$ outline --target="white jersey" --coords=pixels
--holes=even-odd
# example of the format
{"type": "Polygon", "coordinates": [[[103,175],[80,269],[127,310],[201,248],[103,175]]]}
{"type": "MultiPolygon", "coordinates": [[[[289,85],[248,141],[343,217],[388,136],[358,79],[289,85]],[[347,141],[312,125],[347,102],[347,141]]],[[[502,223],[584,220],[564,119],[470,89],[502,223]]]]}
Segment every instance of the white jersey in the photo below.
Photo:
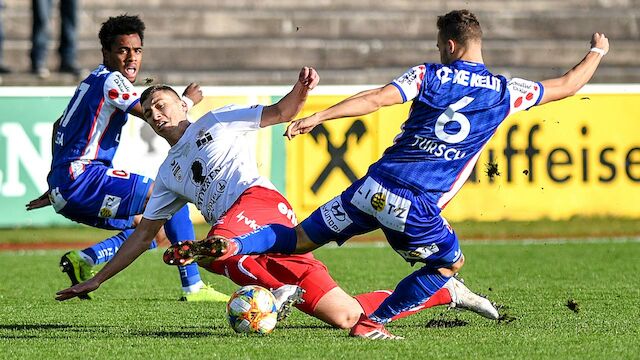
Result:
{"type": "Polygon", "coordinates": [[[255,131],[259,129],[263,106],[242,107],[234,105],[230,105],[212,111],[204,115],[196,122],[191,124],[181,138],[170,150],[167,157],[159,169],[152,195],[142,216],[149,220],[168,219],[188,202],[194,203],[209,224],[213,225],[231,206],[246,189],[257,185],[275,190],[274,185],[267,179],[259,174],[256,162],[256,142],[255,131]]]}

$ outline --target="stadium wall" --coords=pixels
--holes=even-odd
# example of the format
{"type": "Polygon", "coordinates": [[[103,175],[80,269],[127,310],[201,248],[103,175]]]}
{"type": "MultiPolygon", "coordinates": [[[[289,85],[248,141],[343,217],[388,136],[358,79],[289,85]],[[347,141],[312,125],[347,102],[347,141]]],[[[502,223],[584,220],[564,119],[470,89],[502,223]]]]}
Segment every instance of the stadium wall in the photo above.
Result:
{"type": "MultiPolygon", "coordinates": [[[[640,85],[590,85],[572,98],[538,107],[508,118],[485,148],[467,183],[443,213],[451,220],[531,220],[543,218],[564,219],[577,215],[637,217],[640,198],[640,113],[640,85]],[[488,164],[497,164],[496,176],[488,176],[488,164]]],[[[325,123],[310,135],[285,143],[283,124],[257,133],[258,160],[261,171],[283,190],[302,219],[314,209],[337,194],[356,178],[364,175],[368,167],[392,142],[407,114],[409,104],[379,110],[367,116],[325,123]]],[[[71,223],[48,208],[26,213],[23,205],[44,191],[51,157],[51,125],[61,113],[74,91],[73,87],[1,87],[0,92],[0,201],[2,212],[0,227],[62,225],[71,223]]],[[[167,144],[140,121],[129,121],[123,131],[120,148],[114,162],[116,167],[153,177],[168,148],[167,144]]],[[[197,118],[209,109],[231,103],[244,104],[271,104],[289,91],[289,87],[204,87],[205,99],[191,111],[190,117],[197,118]]],[[[329,86],[315,89],[302,114],[310,114],[334,103],[350,94],[371,87],[329,86]]]]}

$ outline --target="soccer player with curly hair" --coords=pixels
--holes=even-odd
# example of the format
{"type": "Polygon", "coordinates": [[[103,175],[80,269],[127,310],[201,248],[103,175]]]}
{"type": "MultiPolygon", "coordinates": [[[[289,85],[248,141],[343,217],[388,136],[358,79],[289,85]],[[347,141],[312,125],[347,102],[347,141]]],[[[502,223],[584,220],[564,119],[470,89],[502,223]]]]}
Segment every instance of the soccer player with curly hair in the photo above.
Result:
{"type": "MultiPolygon", "coordinates": [[[[49,190],[28,204],[26,209],[31,210],[51,204],[56,212],[71,220],[94,227],[121,231],[117,234],[81,251],[70,251],[62,256],[60,266],[74,285],[93,276],[93,266],[109,261],[132,233],[153,188],[153,180],[145,176],[114,168],[112,162],[120,141],[120,135],[130,113],[142,118],[138,91],[133,85],[138,76],[142,64],[145,23],[137,16],[122,15],[108,18],[103,24],[99,32],[103,62],[85,79],[80,83],[61,117],[54,124],[52,144],[53,152],[51,168],[47,178],[49,190]]],[[[203,284],[196,264],[179,268],[184,300],[196,301],[201,300],[225,301],[228,297],[203,284]]],[[[194,239],[195,235],[186,205],[178,211],[171,220],[166,223],[160,235],[166,234],[171,243],[194,239]]],[[[201,101],[202,96],[198,86],[194,84],[186,88],[185,97],[191,104],[201,101]]]]}

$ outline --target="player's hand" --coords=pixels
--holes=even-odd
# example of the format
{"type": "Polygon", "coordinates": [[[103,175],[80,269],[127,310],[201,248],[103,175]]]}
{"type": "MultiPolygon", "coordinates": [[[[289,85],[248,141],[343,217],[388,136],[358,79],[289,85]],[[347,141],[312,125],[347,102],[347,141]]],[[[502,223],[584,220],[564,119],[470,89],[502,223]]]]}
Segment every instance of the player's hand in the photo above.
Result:
{"type": "Polygon", "coordinates": [[[82,283],[75,285],[71,287],[57,292],[55,299],[59,301],[64,301],[81,295],[85,295],[99,288],[100,283],[92,278],[82,283]]]}
{"type": "Polygon", "coordinates": [[[602,33],[593,33],[591,41],[591,45],[592,49],[594,47],[599,48],[605,51],[605,55],[609,50],[609,41],[607,37],[602,33]]]}
{"type": "Polygon", "coordinates": [[[195,83],[190,83],[186,88],[183,93],[183,96],[185,96],[192,100],[194,104],[195,105],[202,101],[203,97],[203,94],[199,84],[195,83]]]}
{"type": "Polygon", "coordinates": [[[49,196],[49,192],[47,189],[47,191],[37,198],[32,200],[28,203],[24,206],[26,206],[26,210],[28,211],[44,207],[51,205],[51,203],[48,194],[49,196]]]}
{"type": "Polygon", "coordinates": [[[304,134],[309,132],[316,126],[321,122],[318,117],[316,113],[308,117],[299,119],[290,123],[286,130],[285,136],[290,140],[297,135],[304,134]]]}
{"type": "Polygon", "coordinates": [[[302,85],[308,90],[313,90],[319,82],[320,78],[317,72],[314,68],[308,67],[303,67],[300,71],[299,75],[298,82],[302,85]]]}

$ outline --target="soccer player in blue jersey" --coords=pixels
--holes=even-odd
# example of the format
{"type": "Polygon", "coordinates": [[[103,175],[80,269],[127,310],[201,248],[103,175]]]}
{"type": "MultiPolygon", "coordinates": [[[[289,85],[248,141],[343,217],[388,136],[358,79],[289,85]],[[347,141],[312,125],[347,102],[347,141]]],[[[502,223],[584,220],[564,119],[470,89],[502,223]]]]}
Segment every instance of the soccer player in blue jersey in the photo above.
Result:
{"type": "Polygon", "coordinates": [[[375,339],[398,339],[383,327],[397,314],[423,302],[444,285],[463,265],[464,259],[456,234],[441,215],[441,211],[462,186],[470,174],[480,152],[504,119],[510,114],[573,95],[590,79],[609,48],[608,39],[598,32],[591,37],[591,48],[580,62],[563,76],[539,82],[494,75],[484,66],[481,49],[482,30],[476,16],[467,10],[458,10],[439,17],[437,44],[442,64],[425,63],[412,68],[386,86],[356,94],[325,110],[289,124],[286,135],[290,138],[306,133],[323,121],[340,118],[361,116],[375,111],[382,107],[412,101],[412,106],[401,132],[379,160],[372,165],[364,177],[356,181],[341,194],[319,208],[293,229],[278,225],[268,225],[248,235],[233,239],[211,238],[191,244],[184,251],[176,253],[176,260],[207,256],[221,259],[237,254],[282,253],[302,253],[310,251],[332,241],[342,244],[352,236],[381,228],[394,250],[410,263],[424,263],[423,267],[401,280],[392,294],[369,316],[362,316],[350,332],[351,336],[375,339]]]}
{"type": "MultiPolygon", "coordinates": [[[[157,134],[167,140],[173,147],[158,171],[153,192],[139,225],[113,259],[90,280],[58,292],[56,298],[60,301],[87,294],[124,269],[145,251],[164,222],[187,201],[195,203],[212,227],[209,234],[233,237],[248,233],[263,225],[276,223],[291,227],[298,223],[288,202],[269,180],[259,175],[255,160],[255,140],[252,135],[261,128],[292,120],[303,107],[309,91],[315,87],[320,78],[313,68],[304,67],[299,74],[299,78],[290,92],[274,105],[245,107],[230,105],[209,112],[193,123],[186,120],[187,110],[184,103],[173,89],[164,85],[155,85],[145,90],[141,96],[141,102],[148,122],[157,134]]],[[[362,313],[370,314],[392,293],[386,290],[368,292],[352,297],[339,287],[324,264],[308,253],[291,255],[232,256],[223,261],[203,262],[198,264],[213,272],[227,277],[239,285],[259,285],[272,290],[276,298],[279,320],[286,316],[302,294],[303,302],[295,305],[298,309],[335,327],[348,329],[354,326],[362,313]]],[[[452,279],[424,303],[397,315],[394,319],[406,316],[433,306],[450,304],[456,308],[470,310],[490,319],[498,319],[498,313],[490,301],[473,293],[459,281],[452,279]]]]}
{"type": "MultiPolygon", "coordinates": [[[[51,169],[47,179],[49,190],[42,196],[26,205],[28,210],[51,204],[58,213],[74,221],[99,228],[121,230],[118,234],[81,251],[71,251],[62,256],[60,266],[74,285],[92,277],[92,267],[110,260],[133,231],[133,227],[140,218],[153,187],[153,180],[144,176],[113,168],[112,161],[119,144],[120,134],[130,112],[142,119],[142,112],[138,92],[133,85],[141,68],[143,53],[144,24],[138,16],[122,15],[110,18],[100,27],[99,36],[102,47],[103,62],[79,85],[60,119],[55,122],[53,132],[53,153],[51,169]]],[[[202,281],[196,264],[179,267],[184,300],[214,300],[225,301],[228,297],[206,286],[202,281]]],[[[186,205],[165,224],[164,231],[171,243],[194,239],[195,235],[186,205]]],[[[185,92],[185,100],[193,105],[203,98],[198,85],[191,84],[185,92]]]]}

